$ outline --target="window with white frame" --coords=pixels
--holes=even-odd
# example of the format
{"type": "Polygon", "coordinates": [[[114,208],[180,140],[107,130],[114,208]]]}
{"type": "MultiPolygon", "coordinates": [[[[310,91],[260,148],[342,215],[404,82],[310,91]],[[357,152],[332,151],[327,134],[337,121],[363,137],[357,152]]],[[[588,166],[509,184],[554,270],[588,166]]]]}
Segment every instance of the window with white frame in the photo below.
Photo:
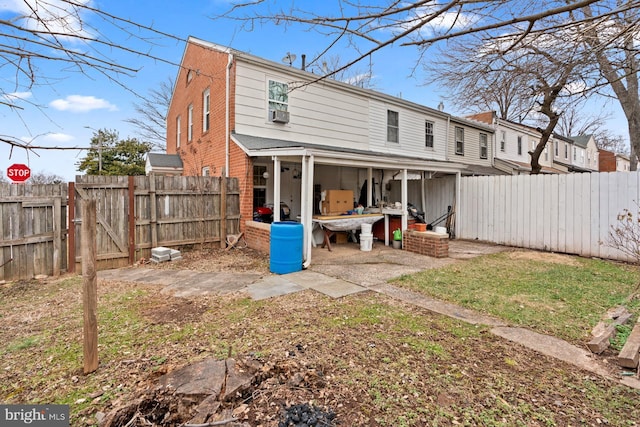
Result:
{"type": "Polygon", "coordinates": [[[587,153],[587,159],[588,165],[591,165],[591,153],[589,150],[587,153]]]}
{"type": "Polygon", "coordinates": [[[575,147],[573,147],[573,160],[576,161],[577,159],[577,148],[575,147]]]}
{"type": "Polygon", "coordinates": [[[425,121],[425,146],[428,148],[433,148],[434,146],[434,122],[429,121],[425,121]]]}
{"type": "Polygon", "coordinates": [[[584,151],[581,151],[580,160],[582,165],[583,163],[584,165],[584,153],[585,155],[584,151]]]}
{"type": "Polygon", "coordinates": [[[207,166],[202,168],[202,176],[210,176],[210,168],[207,166]]]}
{"type": "Polygon", "coordinates": [[[188,131],[187,138],[188,142],[191,142],[193,138],[193,106],[191,103],[188,107],[188,131]]]}
{"type": "Polygon", "coordinates": [[[544,152],[545,161],[548,161],[549,160],[548,145],[545,145],[544,152]]]}
{"type": "Polygon", "coordinates": [[[555,157],[558,157],[559,155],[559,143],[558,141],[554,141],[554,153],[555,157]]]}
{"type": "Polygon", "coordinates": [[[518,136],[517,139],[517,153],[518,155],[522,155],[522,136],[518,136]]]}
{"type": "Polygon", "coordinates": [[[210,127],[210,90],[208,87],[203,93],[203,121],[202,128],[204,133],[208,131],[210,127]]]}
{"type": "Polygon", "coordinates": [[[176,119],[176,148],[179,148],[181,144],[181,116],[178,115],[176,119]]]}
{"type": "Polygon", "coordinates": [[[399,114],[397,111],[387,110],[387,142],[399,143],[399,114]]]}
{"type": "Polygon", "coordinates": [[[269,79],[268,86],[269,113],[269,115],[271,111],[288,111],[288,86],[286,83],[270,80],[269,79]]]}
{"type": "Polygon", "coordinates": [[[488,157],[488,139],[487,134],[483,133],[479,133],[480,153],[480,158],[483,159],[487,159],[488,157]]]}
{"type": "Polygon", "coordinates": [[[464,128],[460,127],[455,127],[455,154],[460,155],[464,155],[464,128]]]}
{"type": "Polygon", "coordinates": [[[565,160],[567,160],[569,158],[568,151],[568,145],[569,144],[565,143],[564,148],[565,148],[564,153],[565,160]]]}
{"type": "Polygon", "coordinates": [[[506,131],[502,130],[501,132],[500,149],[503,153],[505,151],[506,147],[506,131]]]}

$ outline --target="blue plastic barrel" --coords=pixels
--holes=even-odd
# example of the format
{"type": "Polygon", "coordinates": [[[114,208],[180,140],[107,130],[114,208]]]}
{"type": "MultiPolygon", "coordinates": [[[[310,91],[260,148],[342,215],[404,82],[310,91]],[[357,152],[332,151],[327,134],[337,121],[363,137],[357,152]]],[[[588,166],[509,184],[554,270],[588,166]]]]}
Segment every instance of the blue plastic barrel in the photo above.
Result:
{"type": "Polygon", "coordinates": [[[285,274],[302,270],[303,258],[303,225],[296,222],[276,222],[271,224],[270,245],[270,271],[279,274],[285,274]]]}

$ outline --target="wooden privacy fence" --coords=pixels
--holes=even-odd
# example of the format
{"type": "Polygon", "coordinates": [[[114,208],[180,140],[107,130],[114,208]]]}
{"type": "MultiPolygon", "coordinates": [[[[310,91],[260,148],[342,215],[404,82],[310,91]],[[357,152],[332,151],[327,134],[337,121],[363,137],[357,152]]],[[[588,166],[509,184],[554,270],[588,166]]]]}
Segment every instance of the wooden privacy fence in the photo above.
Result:
{"type": "Polygon", "coordinates": [[[39,274],[56,275],[67,269],[67,247],[66,243],[67,225],[67,184],[31,185],[0,183],[0,280],[13,280],[31,278],[39,274]]]}
{"type": "Polygon", "coordinates": [[[466,177],[461,179],[461,202],[456,230],[457,238],[474,239],[519,247],[621,260],[630,260],[623,253],[607,245],[611,228],[618,224],[617,216],[626,208],[636,215],[640,198],[640,172],[615,172],[611,173],[592,173],[553,175],[537,175],[466,177]]]}
{"type": "Polygon", "coordinates": [[[78,176],[75,183],[51,185],[0,184],[0,280],[29,279],[39,274],[58,275],[61,271],[80,272],[81,254],[81,200],[86,199],[96,200],[96,219],[97,269],[115,268],[131,264],[141,257],[150,258],[151,248],[159,246],[177,247],[187,245],[219,242],[224,246],[227,234],[238,234],[240,227],[240,196],[238,180],[234,178],[141,176],[131,177],[96,176],[78,176]]]}
{"type": "Polygon", "coordinates": [[[171,247],[218,242],[225,244],[226,234],[238,234],[240,227],[240,196],[237,178],[205,177],[169,177],[152,175],[129,177],[95,176],[79,176],[71,185],[75,199],[70,205],[75,206],[74,212],[69,215],[76,225],[70,229],[70,255],[78,265],[81,261],[80,252],[80,226],[82,218],[78,216],[82,199],[95,199],[97,207],[97,260],[98,270],[129,265],[141,258],[149,258],[151,248],[159,246],[171,247]]]}

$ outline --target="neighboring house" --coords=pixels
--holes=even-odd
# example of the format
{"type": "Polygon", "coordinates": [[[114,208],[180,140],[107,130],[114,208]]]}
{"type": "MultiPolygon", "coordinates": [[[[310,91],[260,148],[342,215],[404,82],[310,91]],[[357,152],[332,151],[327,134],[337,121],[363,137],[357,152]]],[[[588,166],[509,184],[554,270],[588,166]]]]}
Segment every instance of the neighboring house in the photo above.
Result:
{"type": "MultiPolygon", "coordinates": [[[[490,165],[493,127],[469,120],[455,118],[444,112],[374,91],[356,87],[330,79],[321,79],[312,73],[194,38],[189,38],[181,63],[167,117],[167,153],[181,157],[185,175],[211,174],[238,177],[241,190],[241,217],[246,220],[251,219],[254,207],[284,202],[291,208],[291,218],[299,217],[305,228],[305,246],[310,257],[311,216],[318,211],[318,203],[325,189],[353,190],[355,201],[362,200],[370,206],[384,202],[401,202],[403,229],[407,223],[406,205],[409,201],[425,209],[441,210],[443,205],[455,204],[456,192],[443,193],[439,188],[459,188],[456,184],[468,167],[463,162],[480,166],[490,165]],[[391,181],[401,182],[401,200],[390,200],[391,181]],[[421,190],[416,199],[408,200],[410,181],[421,190]],[[457,148],[450,149],[447,141],[456,141],[457,148]]],[[[279,220],[279,209],[273,215],[279,220]]]]}
{"type": "MultiPolygon", "coordinates": [[[[468,116],[475,120],[490,124],[495,128],[495,139],[491,147],[494,153],[493,166],[504,173],[515,175],[531,173],[531,156],[529,152],[534,150],[541,138],[540,132],[532,127],[499,118],[496,113],[491,111],[468,116]]],[[[553,157],[551,153],[551,140],[546,146],[539,159],[542,169],[541,173],[560,173],[561,171],[553,167],[553,157]]]]}
{"type": "Polygon", "coordinates": [[[604,149],[599,149],[599,171],[602,172],[629,171],[630,169],[630,160],[628,156],[622,154],[618,154],[604,149]]]}
{"type": "Polygon", "coordinates": [[[182,175],[183,169],[182,159],[177,154],[170,155],[158,153],[148,153],[145,163],[145,174],[148,175],[152,174],[159,175],[182,175]]]}
{"type": "Polygon", "coordinates": [[[599,154],[594,135],[579,135],[570,137],[574,143],[572,161],[572,166],[591,171],[599,171],[599,154]]]}

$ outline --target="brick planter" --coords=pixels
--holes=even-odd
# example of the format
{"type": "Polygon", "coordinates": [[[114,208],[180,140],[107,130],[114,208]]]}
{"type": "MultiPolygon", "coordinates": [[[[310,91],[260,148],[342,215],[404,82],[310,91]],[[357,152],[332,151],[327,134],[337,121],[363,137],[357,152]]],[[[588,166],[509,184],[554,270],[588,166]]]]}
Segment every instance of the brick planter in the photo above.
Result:
{"type": "Polygon", "coordinates": [[[248,247],[259,251],[268,254],[270,253],[270,234],[271,224],[267,223],[251,221],[245,221],[245,227],[244,236],[248,247]]]}
{"type": "Polygon", "coordinates": [[[403,246],[405,250],[412,252],[437,258],[443,258],[448,257],[449,245],[448,246],[449,238],[448,234],[441,234],[430,231],[421,232],[410,230],[403,232],[403,246]]]}

